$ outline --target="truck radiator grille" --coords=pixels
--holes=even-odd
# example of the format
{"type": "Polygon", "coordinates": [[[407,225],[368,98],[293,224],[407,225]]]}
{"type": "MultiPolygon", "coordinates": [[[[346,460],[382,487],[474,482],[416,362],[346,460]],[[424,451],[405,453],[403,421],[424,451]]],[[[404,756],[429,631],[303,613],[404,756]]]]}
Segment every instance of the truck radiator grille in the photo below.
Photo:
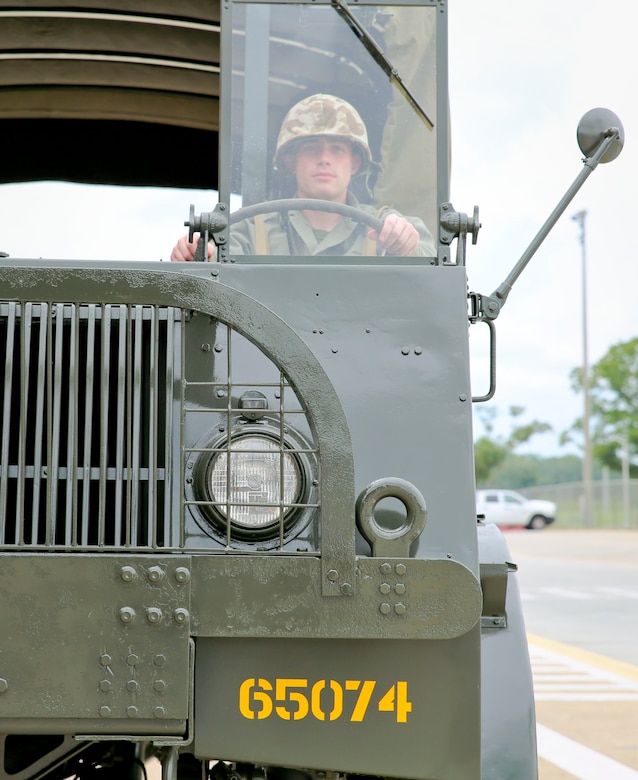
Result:
{"type": "Polygon", "coordinates": [[[179,488],[170,475],[179,474],[179,437],[182,311],[174,308],[136,305],[62,304],[1,302],[0,307],[0,447],[0,545],[5,547],[153,549],[178,546],[179,527],[173,531],[171,519],[180,516],[179,488]]]}

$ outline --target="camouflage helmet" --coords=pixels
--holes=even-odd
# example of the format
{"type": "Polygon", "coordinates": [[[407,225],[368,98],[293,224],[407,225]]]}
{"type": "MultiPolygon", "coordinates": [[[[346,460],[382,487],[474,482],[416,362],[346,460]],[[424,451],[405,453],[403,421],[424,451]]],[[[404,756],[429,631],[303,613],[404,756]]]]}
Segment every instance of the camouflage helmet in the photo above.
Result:
{"type": "Polygon", "coordinates": [[[315,136],[329,136],[348,140],[355,145],[362,154],[363,162],[360,172],[371,162],[371,156],[366,127],[357,110],[345,100],[329,94],[315,94],[296,103],[288,112],[283,120],[277,141],[274,162],[276,168],[280,168],[282,157],[296,141],[315,136]]]}

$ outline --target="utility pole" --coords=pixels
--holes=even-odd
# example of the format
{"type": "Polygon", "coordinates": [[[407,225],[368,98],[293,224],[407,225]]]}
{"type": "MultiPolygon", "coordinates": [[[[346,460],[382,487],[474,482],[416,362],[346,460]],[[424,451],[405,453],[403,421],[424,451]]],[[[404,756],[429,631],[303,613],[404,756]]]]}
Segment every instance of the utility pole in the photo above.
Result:
{"type": "Polygon", "coordinates": [[[580,230],[579,240],[581,247],[582,271],[582,343],[583,347],[582,366],[582,384],[584,400],[583,421],[584,450],[582,464],[582,477],[584,493],[583,512],[583,525],[590,528],[593,524],[593,485],[592,446],[590,430],[591,402],[589,382],[588,336],[587,274],[586,237],[585,222],[587,214],[587,210],[581,210],[571,217],[579,224],[580,230]]]}

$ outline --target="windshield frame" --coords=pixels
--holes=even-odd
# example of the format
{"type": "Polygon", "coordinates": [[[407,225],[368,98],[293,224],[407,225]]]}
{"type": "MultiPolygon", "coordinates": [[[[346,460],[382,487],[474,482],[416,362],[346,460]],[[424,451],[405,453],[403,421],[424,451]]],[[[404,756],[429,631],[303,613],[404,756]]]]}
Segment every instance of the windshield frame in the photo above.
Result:
{"type": "MultiPolygon", "coordinates": [[[[222,59],[221,80],[219,152],[219,195],[221,203],[229,204],[231,213],[237,209],[237,197],[232,195],[233,187],[233,123],[237,121],[233,116],[233,103],[238,99],[234,86],[233,17],[235,13],[243,14],[248,7],[256,8],[254,12],[258,17],[261,7],[293,6],[303,9],[333,7],[338,14],[337,3],[355,12],[362,7],[379,7],[379,3],[371,0],[359,0],[355,5],[349,6],[341,0],[313,0],[309,2],[297,2],[293,0],[227,0],[222,6],[221,43],[222,59]]],[[[449,119],[447,56],[447,6],[439,0],[426,0],[421,2],[403,1],[384,4],[382,8],[403,7],[432,9],[435,32],[435,75],[432,81],[436,90],[434,109],[427,105],[422,106],[424,113],[435,117],[436,135],[434,156],[436,183],[434,196],[437,209],[430,208],[427,225],[437,245],[439,241],[438,216],[438,205],[449,201],[450,157],[449,140],[450,136],[449,119]]],[[[267,72],[268,41],[265,36],[262,45],[250,48],[246,55],[246,71],[267,72]]],[[[261,105],[251,105],[251,111],[268,113],[268,96],[257,90],[253,90],[254,102],[261,105]]],[[[230,248],[221,246],[219,250],[219,261],[226,262],[231,259],[230,248]]],[[[232,261],[244,262],[258,256],[232,254],[232,261]]],[[[437,264],[436,255],[426,258],[408,258],[410,262],[427,260],[427,264],[437,264]]],[[[303,260],[325,262],[327,257],[310,255],[303,260]]],[[[359,263],[367,261],[362,258],[348,258],[347,262],[359,263]]],[[[368,258],[368,261],[380,262],[378,258],[368,258]]],[[[275,260],[274,254],[265,259],[275,260]]],[[[283,259],[277,254],[277,262],[283,259]]],[[[361,48],[366,44],[359,41],[361,48]]],[[[295,261],[294,257],[286,260],[295,261]]]]}

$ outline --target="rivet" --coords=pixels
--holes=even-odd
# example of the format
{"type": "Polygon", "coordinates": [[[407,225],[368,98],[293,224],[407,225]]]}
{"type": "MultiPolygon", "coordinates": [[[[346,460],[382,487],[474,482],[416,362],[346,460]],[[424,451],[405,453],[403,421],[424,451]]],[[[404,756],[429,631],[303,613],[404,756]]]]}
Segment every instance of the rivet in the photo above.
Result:
{"type": "Polygon", "coordinates": [[[165,708],[161,706],[156,706],[153,710],[153,716],[156,718],[163,718],[165,715],[165,708]]]}
{"type": "Polygon", "coordinates": [[[394,609],[395,613],[399,615],[404,614],[406,611],[406,605],[400,602],[396,604],[395,603],[394,609]]]}
{"type": "Polygon", "coordinates": [[[154,658],[153,660],[153,664],[158,667],[163,667],[166,663],[166,659],[165,655],[161,654],[157,654],[154,658]]]}
{"type": "Polygon", "coordinates": [[[392,570],[392,565],[386,562],[381,564],[380,568],[380,572],[383,574],[390,574],[392,570]]]}
{"type": "Polygon", "coordinates": [[[131,566],[122,566],[120,573],[121,580],[125,582],[130,582],[134,581],[137,577],[137,573],[135,569],[131,566]]]}
{"type": "Polygon", "coordinates": [[[381,614],[386,615],[390,613],[391,611],[391,607],[389,603],[381,603],[381,604],[379,608],[381,614]]]}
{"type": "Polygon", "coordinates": [[[421,355],[423,351],[421,347],[415,347],[414,352],[417,356],[421,355]]]}
{"type": "Polygon", "coordinates": [[[154,607],[149,607],[146,611],[146,618],[148,622],[152,624],[156,624],[160,622],[162,618],[162,613],[161,609],[154,607]]]}
{"type": "Polygon", "coordinates": [[[174,610],[173,615],[174,622],[180,625],[185,624],[189,619],[189,613],[187,609],[183,608],[179,608],[174,610]]]}
{"type": "Polygon", "coordinates": [[[106,679],[103,679],[99,684],[99,689],[103,692],[107,692],[111,690],[112,686],[112,682],[106,679]]]}
{"type": "Polygon", "coordinates": [[[401,349],[401,354],[405,356],[406,356],[410,354],[410,349],[406,346],[401,349]]]}
{"type": "Polygon", "coordinates": [[[219,353],[223,351],[223,345],[219,344],[216,344],[214,348],[215,352],[219,353]]]}
{"type": "Polygon", "coordinates": [[[176,581],[181,584],[187,583],[190,579],[191,575],[189,569],[185,567],[178,567],[175,571],[174,576],[176,581]]]}
{"type": "Polygon", "coordinates": [[[327,578],[332,582],[334,582],[339,578],[338,571],[334,569],[332,569],[327,572],[327,578]]]}
{"type": "Polygon", "coordinates": [[[102,717],[106,717],[110,716],[111,712],[111,708],[105,705],[100,707],[99,711],[99,715],[102,717]]]}
{"type": "Polygon", "coordinates": [[[467,399],[467,395],[464,393],[463,393],[459,395],[459,399],[461,402],[465,402],[467,399]]]}
{"type": "Polygon", "coordinates": [[[394,589],[396,594],[401,595],[403,595],[406,591],[406,587],[404,583],[399,583],[397,584],[396,584],[394,589]]]}
{"type": "Polygon", "coordinates": [[[102,666],[109,666],[112,662],[112,658],[109,654],[105,653],[100,656],[100,657],[99,661],[102,666]]]}
{"type": "Polygon", "coordinates": [[[387,583],[383,582],[379,587],[380,592],[384,595],[385,595],[389,594],[391,590],[391,586],[387,583]]]}
{"type": "Polygon", "coordinates": [[[332,347],[331,350],[333,354],[337,354],[338,352],[338,348],[334,347],[332,347]]]}
{"type": "Polygon", "coordinates": [[[135,680],[128,680],[126,684],[126,688],[128,692],[133,692],[137,691],[138,687],[138,682],[135,680]]]}
{"type": "Polygon", "coordinates": [[[211,350],[211,345],[208,343],[203,343],[201,346],[201,351],[206,352],[210,352],[211,350]]]}
{"type": "Polygon", "coordinates": [[[162,692],[166,690],[167,685],[165,681],[161,679],[157,679],[153,684],[153,689],[157,692],[162,692]]]}
{"type": "Polygon", "coordinates": [[[134,666],[139,662],[139,658],[136,654],[132,653],[127,656],[127,657],[126,661],[128,665],[133,666],[134,666]]]}
{"type": "Polygon", "coordinates": [[[405,574],[407,570],[407,569],[406,565],[402,563],[398,563],[395,567],[395,571],[397,575],[401,576],[405,574]]]}
{"type": "Polygon", "coordinates": [[[164,575],[164,571],[161,567],[157,566],[153,566],[148,569],[147,573],[147,577],[150,583],[158,583],[163,579],[164,575]]]}
{"type": "Polygon", "coordinates": [[[9,685],[7,679],[3,678],[0,678],[0,693],[6,692],[8,689],[9,685]]]}
{"type": "Polygon", "coordinates": [[[135,612],[133,608],[129,607],[122,607],[119,611],[119,618],[122,623],[127,624],[131,623],[135,618],[135,612]]]}
{"type": "Polygon", "coordinates": [[[138,713],[138,709],[136,706],[130,705],[132,706],[127,707],[126,713],[128,717],[132,718],[137,717],[138,713]]]}
{"type": "Polygon", "coordinates": [[[344,595],[349,596],[353,595],[354,591],[353,586],[349,583],[343,583],[340,588],[341,593],[344,595]]]}

